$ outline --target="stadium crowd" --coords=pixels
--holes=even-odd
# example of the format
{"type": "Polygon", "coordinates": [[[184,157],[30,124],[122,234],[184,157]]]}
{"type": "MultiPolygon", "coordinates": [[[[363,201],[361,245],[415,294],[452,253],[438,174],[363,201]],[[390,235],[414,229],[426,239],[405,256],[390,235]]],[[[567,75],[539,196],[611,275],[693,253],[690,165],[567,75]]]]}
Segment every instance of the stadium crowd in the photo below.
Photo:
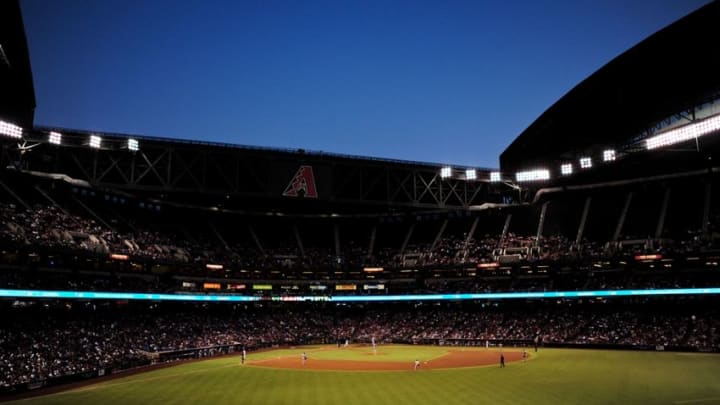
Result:
{"type": "MultiPolygon", "coordinates": [[[[0,201],[0,288],[100,291],[165,292],[203,291],[203,281],[216,278],[255,280],[270,276],[291,285],[303,272],[318,280],[317,273],[334,274],[336,270],[360,272],[365,265],[419,271],[417,275],[385,281],[383,290],[347,293],[352,294],[557,291],[636,288],[640,289],[718,286],[718,274],[694,269],[623,269],[617,266],[594,268],[594,261],[621,261],[638,254],[693,255],[717,250],[718,217],[709,225],[710,235],[692,231],[676,239],[624,238],[618,241],[584,241],[578,244],[560,234],[538,238],[519,234],[463,233],[470,221],[443,234],[436,230],[411,239],[405,224],[397,225],[389,237],[360,241],[351,239],[362,232],[347,232],[352,238],[344,240],[313,236],[329,243],[302,243],[298,231],[293,237],[273,235],[272,240],[239,240],[214,229],[198,232],[177,231],[153,222],[143,224],[74,213],[57,205],[34,204],[31,209],[0,201]],[[484,270],[478,264],[560,264],[572,270],[529,274],[484,270]],[[112,254],[126,254],[144,265],[96,269],[100,258],[112,254]],[[220,275],[205,270],[208,263],[225,265],[220,275]],[[430,274],[421,271],[435,268],[457,270],[430,274]],[[74,260],[67,265],[63,254],[74,260]],[[25,261],[19,261],[20,251],[24,252],[25,261]]],[[[567,301],[504,307],[490,302],[459,306],[417,304],[310,308],[300,305],[294,308],[250,307],[187,307],[165,311],[163,303],[141,308],[129,303],[127,309],[107,308],[108,303],[35,303],[18,300],[16,308],[0,307],[5,321],[0,328],[0,388],[105,369],[124,369],[156,359],[159,353],[188,351],[197,356],[224,353],[218,347],[243,346],[250,350],[275,345],[369,341],[417,343],[482,345],[487,342],[613,345],[644,348],[666,346],[689,350],[720,351],[720,318],[712,300],[708,305],[677,305],[673,302],[646,307],[636,301],[631,306],[578,303],[567,301]]],[[[275,295],[312,294],[311,283],[298,283],[297,290],[272,291],[275,295]]]]}
{"type": "Polygon", "coordinates": [[[10,386],[105,368],[124,369],[163,352],[199,349],[194,355],[199,356],[222,352],[215,347],[240,344],[249,350],[276,345],[344,342],[367,343],[374,337],[377,342],[393,342],[476,345],[523,342],[530,344],[537,339],[542,344],[606,344],[648,348],[662,345],[690,350],[720,351],[720,317],[712,306],[677,307],[669,303],[651,306],[638,302],[627,305],[597,304],[580,305],[569,302],[505,307],[490,303],[462,307],[436,304],[386,305],[311,308],[299,306],[295,308],[261,308],[241,306],[203,306],[175,309],[153,304],[141,310],[134,308],[114,309],[96,308],[94,303],[61,304],[61,308],[4,308],[7,322],[0,330],[0,386],[10,386]]]}
{"type": "MultiPolygon", "coordinates": [[[[506,261],[511,263],[556,262],[576,263],[580,260],[608,260],[649,253],[674,254],[693,254],[717,248],[714,238],[703,238],[695,233],[688,233],[688,240],[625,240],[611,243],[585,242],[577,244],[560,235],[545,236],[540,239],[508,233],[504,235],[476,235],[470,238],[465,234],[442,234],[434,244],[426,243],[409,244],[402,253],[398,247],[377,246],[370,255],[364,244],[351,239],[343,244],[339,255],[328,247],[304,247],[288,242],[262,248],[246,242],[235,241],[227,242],[221,237],[208,233],[194,233],[192,237],[168,230],[158,230],[149,225],[143,228],[136,227],[120,230],[108,227],[106,223],[70,213],[56,206],[37,205],[29,210],[10,203],[0,203],[0,241],[7,246],[42,248],[58,252],[84,252],[98,255],[125,254],[140,262],[177,264],[177,274],[202,275],[206,272],[205,265],[210,263],[223,265],[235,272],[242,269],[275,270],[301,272],[307,270],[358,270],[365,266],[377,266],[391,268],[415,268],[471,265],[506,261]]],[[[236,273],[232,277],[243,276],[236,273]]]]}

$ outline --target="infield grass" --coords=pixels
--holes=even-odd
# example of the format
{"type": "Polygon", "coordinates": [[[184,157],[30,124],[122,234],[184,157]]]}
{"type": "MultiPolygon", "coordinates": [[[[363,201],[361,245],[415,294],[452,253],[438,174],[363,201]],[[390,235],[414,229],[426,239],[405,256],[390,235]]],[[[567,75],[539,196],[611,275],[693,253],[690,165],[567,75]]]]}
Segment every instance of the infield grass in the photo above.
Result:
{"type": "MultiPolygon", "coordinates": [[[[572,349],[543,349],[529,361],[511,363],[504,369],[494,366],[465,369],[354,373],[341,371],[281,370],[240,365],[237,356],[191,363],[108,381],[60,393],[12,402],[26,404],[241,404],[286,405],[321,404],[414,404],[644,404],[720,404],[720,355],[652,352],[603,351],[572,349]]],[[[299,356],[305,350],[310,359],[316,358],[364,360],[371,361],[376,356],[383,360],[410,361],[415,358],[431,358],[445,349],[437,347],[405,346],[380,346],[378,350],[387,354],[375,356],[368,355],[369,348],[326,349],[308,346],[303,348],[280,350],[249,354],[249,360],[288,356],[299,356]]]]}
{"type": "Polygon", "coordinates": [[[430,360],[442,356],[447,352],[448,348],[436,346],[386,345],[378,345],[375,353],[371,348],[373,347],[361,345],[359,346],[342,347],[330,346],[309,346],[292,349],[285,349],[266,352],[259,352],[248,359],[252,361],[271,358],[284,357],[296,357],[300,359],[303,352],[307,354],[309,360],[332,360],[379,361],[407,362],[409,369],[412,362],[416,359],[424,361],[430,360]]]}

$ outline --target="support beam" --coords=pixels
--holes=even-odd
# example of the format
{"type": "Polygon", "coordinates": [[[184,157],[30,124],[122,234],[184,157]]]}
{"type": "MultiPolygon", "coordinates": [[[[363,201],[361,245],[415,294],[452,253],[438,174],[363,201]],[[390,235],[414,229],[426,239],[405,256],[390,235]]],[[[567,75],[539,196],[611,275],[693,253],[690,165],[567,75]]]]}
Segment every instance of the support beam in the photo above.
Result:
{"type": "Polygon", "coordinates": [[[400,256],[404,254],[411,237],[414,231],[416,224],[414,221],[410,226],[407,232],[399,252],[400,256]]]}
{"type": "Polygon", "coordinates": [[[479,222],[479,217],[475,217],[469,231],[466,236],[463,244],[462,255],[462,260],[464,263],[467,258],[468,254],[468,246],[470,242],[470,241],[473,237],[477,226],[479,222]]]}
{"type": "Polygon", "coordinates": [[[376,224],[372,226],[368,249],[367,259],[370,259],[373,255],[376,238],[377,232],[377,226],[376,224]]]}
{"type": "Polygon", "coordinates": [[[260,240],[259,239],[252,226],[248,224],[248,230],[257,248],[262,255],[265,256],[265,252],[260,240]]]}
{"type": "Polygon", "coordinates": [[[541,211],[538,223],[536,237],[535,242],[535,246],[539,246],[539,241],[542,236],[542,235],[544,224],[545,219],[547,211],[547,207],[549,203],[549,201],[547,201],[542,204],[541,211]]]}
{"type": "Polygon", "coordinates": [[[498,242],[498,248],[502,246],[505,239],[509,231],[509,227],[511,222],[512,217],[512,213],[508,213],[503,228],[500,239],[498,242]]]}
{"type": "Polygon", "coordinates": [[[79,199],[75,196],[71,196],[73,200],[77,203],[87,212],[94,218],[104,226],[108,229],[115,231],[115,229],[105,221],[96,213],[85,204],[79,199]]]}
{"type": "Polygon", "coordinates": [[[339,226],[336,222],[333,226],[334,245],[335,249],[335,253],[336,257],[340,257],[341,255],[341,247],[339,230],[339,226]]]}
{"type": "Polygon", "coordinates": [[[305,258],[305,252],[304,247],[301,236],[300,235],[299,230],[296,224],[294,224],[292,228],[297,244],[301,257],[305,258]]]}
{"type": "Polygon", "coordinates": [[[188,231],[188,229],[181,223],[183,222],[175,222],[174,226],[182,237],[186,240],[193,244],[198,244],[198,242],[194,235],[188,231]]]}
{"type": "Polygon", "coordinates": [[[441,239],[448,223],[448,219],[445,219],[442,224],[441,227],[436,235],[430,248],[430,251],[434,251],[434,250],[441,239]]]}
{"type": "Polygon", "coordinates": [[[229,245],[228,244],[217,229],[212,222],[208,222],[208,224],[212,232],[215,236],[221,243],[225,249],[229,251],[230,249],[229,245]]]}
{"type": "Polygon", "coordinates": [[[655,232],[655,236],[654,236],[656,240],[661,238],[663,233],[669,201],[670,196],[671,192],[671,189],[668,185],[664,191],[663,200],[660,213],[657,224],[655,232]]]}
{"type": "Polygon", "coordinates": [[[41,188],[37,185],[33,187],[46,199],[55,207],[57,208],[66,215],[68,215],[68,212],[61,206],[48,194],[41,188]]]}
{"type": "Polygon", "coordinates": [[[467,250],[468,245],[470,241],[474,236],[477,226],[479,222],[479,216],[475,217],[475,218],[467,235],[464,242],[463,250],[467,250]]]}
{"type": "Polygon", "coordinates": [[[28,210],[31,210],[31,206],[27,203],[20,197],[9,187],[4,183],[5,182],[0,181],[0,187],[1,187],[6,191],[17,201],[22,205],[28,210]]]}
{"type": "Polygon", "coordinates": [[[583,237],[587,219],[592,201],[592,197],[586,197],[582,214],[575,241],[576,245],[580,245],[583,237]]]}
{"type": "Polygon", "coordinates": [[[632,190],[627,194],[624,205],[619,218],[615,231],[613,235],[612,241],[616,242],[619,238],[621,234],[625,221],[632,199],[633,195],[632,190]]]}
{"type": "Polygon", "coordinates": [[[711,211],[712,191],[712,183],[710,179],[708,179],[705,185],[705,190],[703,212],[702,223],[701,227],[703,235],[707,238],[709,235],[709,227],[711,211]]]}
{"type": "Polygon", "coordinates": [[[129,220],[126,216],[120,213],[111,206],[106,207],[106,208],[110,213],[115,218],[123,223],[123,225],[128,227],[129,228],[134,232],[139,232],[138,228],[134,222],[129,220]]]}

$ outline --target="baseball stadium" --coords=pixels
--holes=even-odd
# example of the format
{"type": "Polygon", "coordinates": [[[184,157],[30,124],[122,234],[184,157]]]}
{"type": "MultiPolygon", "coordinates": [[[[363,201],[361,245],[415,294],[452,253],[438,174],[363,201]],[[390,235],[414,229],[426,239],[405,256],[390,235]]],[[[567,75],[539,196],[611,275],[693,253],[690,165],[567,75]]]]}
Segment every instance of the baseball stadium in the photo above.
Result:
{"type": "Polygon", "coordinates": [[[0,2],[0,315],[0,402],[15,404],[417,404],[720,404],[720,184],[714,150],[720,151],[720,54],[715,53],[720,4],[713,1],[643,40],[590,75],[542,113],[500,154],[500,168],[480,168],[289,149],[258,147],[34,125],[35,89],[19,0],[0,2]]]}

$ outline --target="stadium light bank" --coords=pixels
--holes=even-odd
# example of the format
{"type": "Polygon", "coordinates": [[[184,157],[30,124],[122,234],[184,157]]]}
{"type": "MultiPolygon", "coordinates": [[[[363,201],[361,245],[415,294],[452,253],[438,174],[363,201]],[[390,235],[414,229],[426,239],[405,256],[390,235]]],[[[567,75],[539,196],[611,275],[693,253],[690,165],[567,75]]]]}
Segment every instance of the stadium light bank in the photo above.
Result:
{"type": "Polygon", "coordinates": [[[22,138],[23,133],[23,129],[20,127],[11,123],[3,121],[0,121],[0,135],[18,139],[22,138]]]}
{"type": "Polygon", "coordinates": [[[681,127],[672,129],[658,135],[646,139],[646,149],[651,150],[679,143],[707,135],[720,130],[720,114],[709,117],[699,122],[692,123],[681,127]]]}
{"type": "Polygon", "coordinates": [[[549,170],[545,169],[534,169],[536,170],[522,171],[516,173],[516,181],[520,183],[520,182],[543,181],[550,179],[550,174],[549,170]]]}
{"type": "Polygon", "coordinates": [[[23,128],[10,122],[0,120],[0,137],[7,137],[17,139],[23,139],[35,143],[30,146],[20,145],[18,147],[26,151],[33,147],[45,143],[58,146],[88,146],[94,149],[108,149],[113,150],[126,149],[132,152],[136,152],[140,150],[140,144],[138,140],[134,138],[120,139],[105,139],[99,135],[91,135],[87,138],[76,135],[71,135],[67,136],[56,130],[51,130],[47,132],[41,131],[30,131],[26,132],[23,128]]]}

